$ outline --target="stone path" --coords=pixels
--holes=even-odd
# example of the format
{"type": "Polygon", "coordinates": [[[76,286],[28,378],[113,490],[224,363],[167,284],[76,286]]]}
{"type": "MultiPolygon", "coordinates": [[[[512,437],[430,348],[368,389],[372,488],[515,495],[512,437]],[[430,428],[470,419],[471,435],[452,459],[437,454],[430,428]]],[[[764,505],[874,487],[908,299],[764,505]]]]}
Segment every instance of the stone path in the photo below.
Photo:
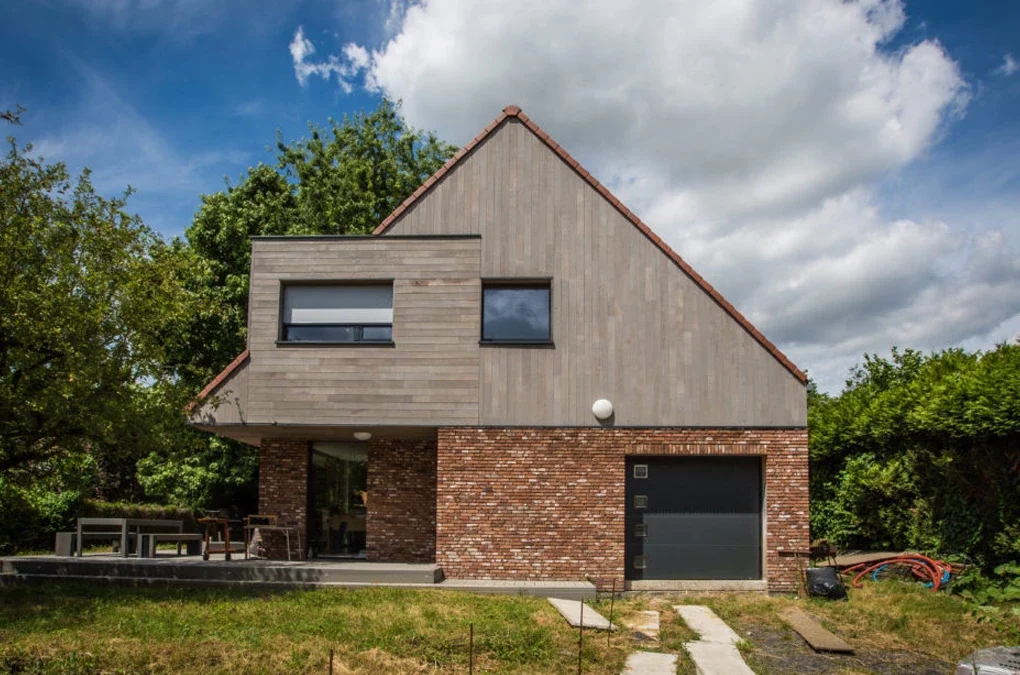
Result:
{"type": "Polygon", "coordinates": [[[698,675],[754,675],[753,671],[746,665],[736,645],[742,638],[737,634],[708,607],[689,605],[678,605],[673,608],[695,633],[699,633],[699,639],[684,645],[695,664],[698,675]]]}
{"type": "Polygon", "coordinates": [[[626,625],[634,633],[634,637],[639,641],[658,642],[660,627],[660,613],[657,611],[638,611],[634,621],[626,625]]]}
{"type": "Polygon", "coordinates": [[[676,675],[677,656],[673,654],[668,654],[648,652],[634,652],[628,656],[622,675],[676,675]]]}
{"type": "Polygon", "coordinates": [[[571,627],[577,628],[581,626],[582,615],[581,608],[583,604],[583,627],[587,629],[606,630],[616,630],[616,625],[611,625],[609,621],[586,604],[579,601],[559,598],[549,598],[549,602],[555,607],[567,621],[571,627]]]}

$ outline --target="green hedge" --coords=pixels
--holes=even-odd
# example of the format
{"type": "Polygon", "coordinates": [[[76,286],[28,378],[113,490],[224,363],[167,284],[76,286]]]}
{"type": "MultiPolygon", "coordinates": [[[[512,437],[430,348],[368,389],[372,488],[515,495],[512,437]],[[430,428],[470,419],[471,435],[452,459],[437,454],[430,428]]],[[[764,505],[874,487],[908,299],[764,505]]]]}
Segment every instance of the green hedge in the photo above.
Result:
{"type": "Polygon", "coordinates": [[[183,520],[186,531],[197,529],[197,523],[194,512],[187,507],[153,504],[137,504],[125,502],[108,502],[96,500],[85,500],[82,516],[91,517],[156,519],[183,520]]]}

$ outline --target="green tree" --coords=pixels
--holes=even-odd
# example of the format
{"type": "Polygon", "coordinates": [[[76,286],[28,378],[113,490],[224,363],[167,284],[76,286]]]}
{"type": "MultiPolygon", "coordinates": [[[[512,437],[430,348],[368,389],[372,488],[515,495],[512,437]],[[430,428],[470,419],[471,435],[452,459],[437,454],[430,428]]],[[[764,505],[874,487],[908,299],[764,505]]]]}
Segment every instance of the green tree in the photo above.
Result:
{"type": "MultiPolygon", "coordinates": [[[[125,209],[128,194],[109,200],[96,193],[87,170],[74,180],[62,163],[47,164],[11,138],[0,164],[0,550],[38,542],[31,537],[65,525],[87,495],[107,493],[116,498],[141,496],[134,474],[135,459],[174,439],[162,431],[168,427],[184,428],[183,407],[191,394],[168,364],[170,354],[182,340],[183,318],[202,312],[202,297],[187,291],[183,282],[194,274],[189,259],[180,245],[168,245],[125,209]]],[[[1,116],[16,124],[23,109],[1,116]]]]}
{"type": "Polygon", "coordinates": [[[135,387],[141,384],[171,386],[175,375],[166,366],[165,329],[168,321],[189,315],[194,303],[175,280],[188,273],[157,236],[124,209],[126,197],[108,200],[95,193],[87,170],[74,182],[62,164],[44,164],[9,138],[9,149],[0,167],[0,473],[27,468],[64,451],[84,451],[104,444],[132,422],[135,387]]]}
{"type": "Polygon", "coordinates": [[[862,365],[855,369],[840,396],[809,395],[809,416],[813,537],[827,537],[844,546],[914,548],[969,555],[989,568],[1001,562],[1020,559],[1020,344],[1003,344],[988,352],[969,353],[956,348],[926,355],[913,350],[893,350],[889,359],[867,354],[862,365]]]}

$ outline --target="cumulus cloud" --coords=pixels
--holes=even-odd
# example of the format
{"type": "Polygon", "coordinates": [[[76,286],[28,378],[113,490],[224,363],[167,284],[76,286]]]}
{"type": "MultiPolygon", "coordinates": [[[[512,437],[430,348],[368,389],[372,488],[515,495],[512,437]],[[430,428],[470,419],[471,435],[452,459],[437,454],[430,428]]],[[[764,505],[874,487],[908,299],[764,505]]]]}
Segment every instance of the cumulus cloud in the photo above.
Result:
{"type": "Polygon", "coordinates": [[[935,38],[901,44],[907,10],[898,0],[726,0],[698,3],[646,0],[581,3],[546,0],[432,0],[426,3],[394,5],[392,33],[380,43],[337,55],[340,65],[364,74],[364,85],[403,101],[407,120],[454,142],[465,143],[507,103],[517,103],[608,186],[826,388],[833,388],[863,351],[886,351],[893,343],[930,349],[990,335],[1020,313],[1020,260],[1001,232],[973,232],[972,223],[884,215],[876,186],[925,156],[951,123],[966,113],[971,91],[956,61],[935,38]]]}
{"type": "Polygon", "coordinates": [[[1011,76],[1020,70],[1020,64],[1011,53],[1008,53],[1003,56],[1003,62],[995,72],[1004,76],[1011,76]]]}

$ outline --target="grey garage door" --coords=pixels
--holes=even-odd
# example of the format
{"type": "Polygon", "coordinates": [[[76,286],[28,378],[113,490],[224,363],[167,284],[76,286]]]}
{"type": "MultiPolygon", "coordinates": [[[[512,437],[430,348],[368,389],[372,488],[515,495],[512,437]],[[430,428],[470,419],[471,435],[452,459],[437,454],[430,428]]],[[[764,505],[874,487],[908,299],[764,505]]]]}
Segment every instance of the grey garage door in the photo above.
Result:
{"type": "Polygon", "coordinates": [[[761,566],[761,461],[758,457],[692,458],[656,458],[628,458],[626,486],[626,577],[634,580],[649,579],[758,579],[762,577],[761,566]]]}

